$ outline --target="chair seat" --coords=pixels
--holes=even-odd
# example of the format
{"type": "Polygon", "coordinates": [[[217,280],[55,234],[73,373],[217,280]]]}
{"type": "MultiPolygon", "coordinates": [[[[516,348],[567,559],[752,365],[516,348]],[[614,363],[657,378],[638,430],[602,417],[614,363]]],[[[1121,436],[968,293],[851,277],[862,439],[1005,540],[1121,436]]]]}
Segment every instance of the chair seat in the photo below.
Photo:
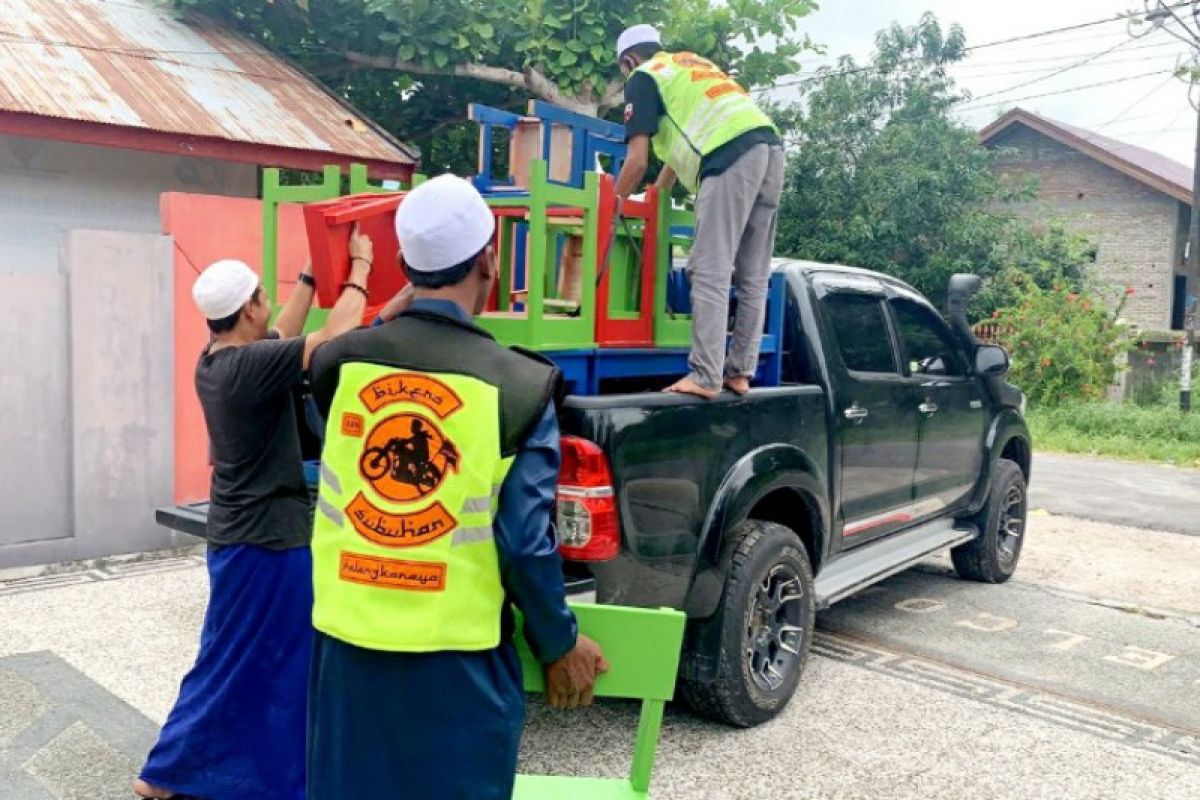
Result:
{"type": "Polygon", "coordinates": [[[513,800],[648,800],[650,796],[648,792],[640,792],[632,788],[627,779],[603,779],[599,778],[533,775],[516,775],[513,800]]]}

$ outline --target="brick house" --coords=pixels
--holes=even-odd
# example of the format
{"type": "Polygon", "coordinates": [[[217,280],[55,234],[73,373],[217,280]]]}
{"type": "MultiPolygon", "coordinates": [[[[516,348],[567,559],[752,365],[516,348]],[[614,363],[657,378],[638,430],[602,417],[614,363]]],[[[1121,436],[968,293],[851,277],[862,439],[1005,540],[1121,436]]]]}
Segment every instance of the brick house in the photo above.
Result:
{"type": "MultiPolygon", "coordinates": [[[[1094,277],[1111,298],[1128,286],[1136,290],[1126,306],[1125,317],[1144,331],[1182,330],[1184,301],[1189,288],[1185,260],[1192,187],[1192,169],[1163,155],[1019,109],[1010,111],[982,130],[979,138],[988,148],[1003,148],[1008,152],[995,167],[998,174],[1016,177],[1033,174],[1040,182],[1036,198],[1018,207],[1018,214],[1037,219],[1060,218],[1069,228],[1083,234],[1097,247],[1094,277]]],[[[1195,275],[1189,285],[1195,291],[1195,275]]]]}

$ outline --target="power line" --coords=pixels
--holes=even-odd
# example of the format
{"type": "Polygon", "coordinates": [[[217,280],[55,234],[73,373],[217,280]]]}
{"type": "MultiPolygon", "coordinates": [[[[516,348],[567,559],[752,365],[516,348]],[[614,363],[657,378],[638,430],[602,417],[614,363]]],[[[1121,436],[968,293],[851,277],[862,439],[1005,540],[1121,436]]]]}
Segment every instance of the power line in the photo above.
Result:
{"type": "MultiPolygon", "coordinates": [[[[1141,140],[1141,144],[1147,144],[1157,139],[1179,120],[1188,109],[1188,106],[1183,106],[1172,119],[1163,130],[1158,131],[1155,135],[1147,139],[1141,140]]],[[[1183,128],[1186,130],[1194,130],[1194,128],[1183,128]]]]}
{"type": "MultiPolygon", "coordinates": [[[[1038,74],[1045,74],[1046,68],[1040,67],[1024,70],[1007,70],[956,76],[961,81],[981,81],[996,78],[1038,74]]],[[[1159,55],[1125,59],[1107,60],[1097,66],[1110,67],[1119,65],[1152,62],[1158,62],[1163,66],[1175,66],[1176,54],[1159,54],[1159,55]]]]}
{"type": "MultiPolygon", "coordinates": [[[[1052,62],[1059,62],[1070,61],[1085,57],[1092,54],[1087,52],[1076,52],[1067,54],[1037,58],[1021,58],[1019,63],[1023,65],[1028,64],[1048,64],[1052,62]]],[[[983,62],[967,61],[957,62],[948,66],[951,69],[987,69],[1002,68],[1017,63],[1012,60],[1004,61],[987,61],[983,62]]],[[[1148,50],[1161,50],[1168,47],[1177,50],[1182,50],[1181,46],[1176,42],[1168,40],[1125,48],[1122,52],[1127,53],[1148,50]]],[[[1120,61],[1113,61],[1107,63],[1122,63],[1136,59],[1125,59],[1120,61]]],[[[1144,56],[1145,59],[1163,57],[1159,56],[1144,56]]],[[[1126,36],[1122,35],[1122,41],[1126,40],[1126,36]]]]}
{"type": "Polygon", "coordinates": [[[1127,113],[1171,83],[1174,79],[1174,74],[1171,74],[1160,84],[1149,92],[1142,95],[1129,105],[1110,119],[1096,128],[1097,131],[1105,129],[1124,118],[1127,113]]]}
{"type": "MultiPolygon", "coordinates": [[[[1157,75],[1173,74],[1174,70],[1158,70],[1141,74],[1076,86],[1060,90],[1025,96],[1017,98],[1008,98],[999,101],[960,108],[959,111],[966,111],[992,107],[1000,105],[1053,96],[1141,79],[1157,75]]],[[[962,102],[972,102],[970,99],[962,102]]]]}
{"type": "Polygon", "coordinates": [[[1038,77],[1030,79],[1006,88],[987,93],[970,99],[974,101],[1008,93],[1060,75],[1093,62],[1131,42],[1133,40],[1126,39],[1106,49],[1093,54],[1081,60],[1060,68],[1056,69],[1038,77]]]}
{"type": "MultiPolygon", "coordinates": [[[[1114,22],[1124,21],[1128,17],[1116,16],[1039,31],[967,47],[963,49],[963,53],[969,53],[988,48],[1029,41],[1062,33],[1114,22]]],[[[878,70],[874,65],[860,66],[777,83],[769,87],[764,87],[754,90],[758,93],[783,88],[802,85],[831,78],[878,70]]],[[[1188,6],[1192,3],[1188,0],[1168,6],[1170,8],[1179,8],[1188,6]]],[[[1122,42],[1128,42],[1126,37],[1122,42]]]]}

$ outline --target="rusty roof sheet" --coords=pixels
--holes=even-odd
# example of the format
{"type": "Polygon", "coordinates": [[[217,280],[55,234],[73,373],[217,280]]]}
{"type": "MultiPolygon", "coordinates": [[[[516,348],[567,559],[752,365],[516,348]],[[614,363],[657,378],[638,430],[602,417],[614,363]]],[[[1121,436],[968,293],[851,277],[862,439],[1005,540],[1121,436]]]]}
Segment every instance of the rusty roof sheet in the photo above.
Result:
{"type": "Polygon", "coordinates": [[[414,164],[419,152],[396,139],[292,65],[255,43],[208,21],[177,17],[151,0],[0,0],[0,114],[4,111],[337,155],[396,164],[414,164]]]}
{"type": "Polygon", "coordinates": [[[1159,153],[1017,108],[1003,115],[980,132],[980,140],[986,145],[1014,124],[1022,124],[1084,153],[1148,186],[1186,203],[1191,203],[1193,180],[1193,169],[1159,153]]]}

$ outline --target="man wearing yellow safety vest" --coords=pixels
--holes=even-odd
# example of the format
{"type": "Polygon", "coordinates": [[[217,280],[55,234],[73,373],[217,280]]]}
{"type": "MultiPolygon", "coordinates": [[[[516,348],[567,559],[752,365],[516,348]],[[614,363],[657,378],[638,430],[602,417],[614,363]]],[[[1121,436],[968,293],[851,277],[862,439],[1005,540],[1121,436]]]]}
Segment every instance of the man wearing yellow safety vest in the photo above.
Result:
{"type": "Polygon", "coordinates": [[[667,389],[713,399],[723,387],[744,395],[756,370],[784,168],[783,148],[771,120],[757,106],[746,91],[711,62],[692,53],[663,51],[658,33],[651,25],[632,25],[620,35],[617,48],[620,68],[626,77],[624,117],[628,150],[615,189],[619,201],[637,190],[645,174],[650,146],[664,166],[655,185],[668,191],[677,179],[695,197],[696,233],[688,262],[693,318],[693,333],[688,375],[667,389]],[[737,291],[737,315],[727,358],[725,350],[731,280],[737,291]]]}
{"type": "Polygon", "coordinates": [[[524,712],[521,667],[513,645],[512,601],[524,614],[526,639],[546,668],[548,701],[561,708],[590,703],[595,676],[608,668],[597,645],[580,634],[567,604],[551,515],[559,464],[559,434],[552,400],[560,374],[542,358],[503,347],[470,321],[481,310],[495,279],[494,218],[478,192],[465,180],[445,174],[420,185],[402,201],[395,218],[403,267],[415,290],[410,309],[378,327],[356,331],[317,350],[311,367],[314,396],[327,421],[313,539],[315,647],[310,678],[308,736],[308,798],[336,800],[353,796],[419,800],[511,797],[524,712]]]}

